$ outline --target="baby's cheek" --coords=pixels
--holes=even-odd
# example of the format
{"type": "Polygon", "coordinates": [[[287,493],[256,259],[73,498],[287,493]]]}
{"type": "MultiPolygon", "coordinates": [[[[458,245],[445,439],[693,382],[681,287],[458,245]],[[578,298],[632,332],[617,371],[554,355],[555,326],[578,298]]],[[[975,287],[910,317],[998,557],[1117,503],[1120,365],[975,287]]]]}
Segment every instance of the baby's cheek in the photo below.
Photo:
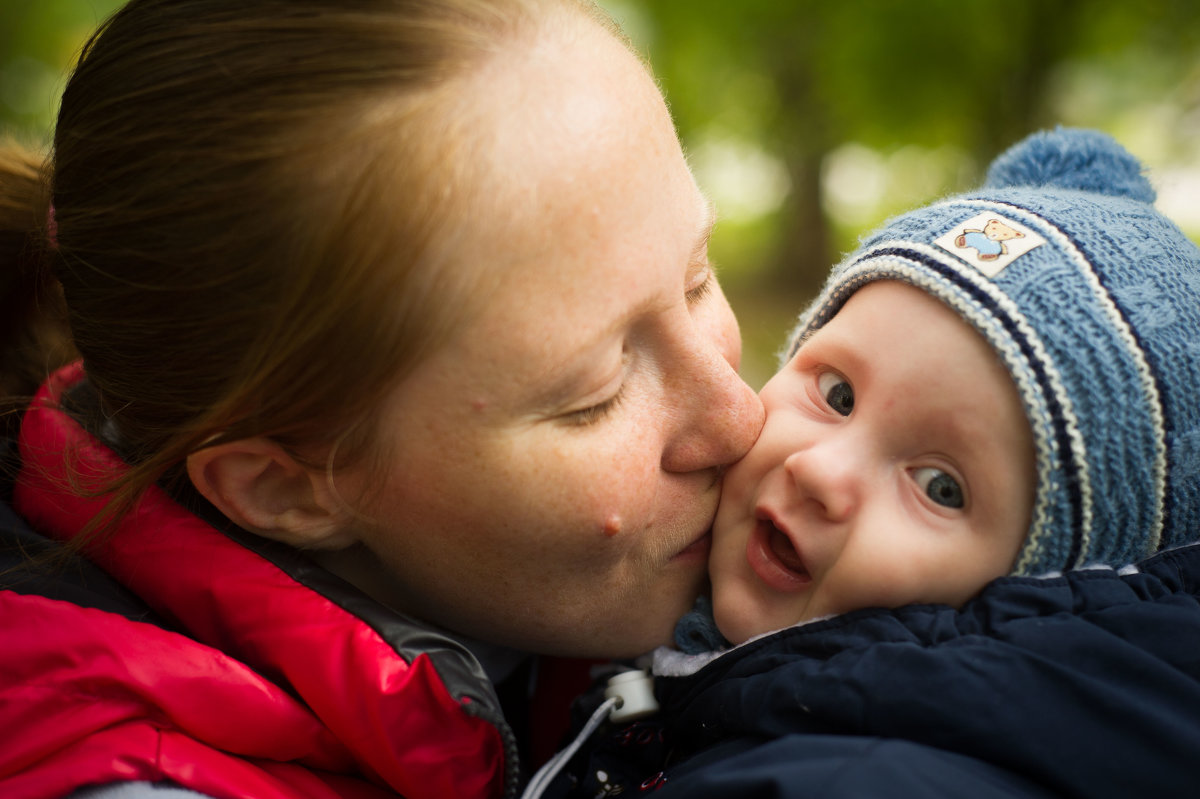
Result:
{"type": "Polygon", "coordinates": [[[839,605],[834,612],[844,612],[866,606],[896,607],[917,603],[940,603],[958,605],[968,596],[961,589],[970,582],[969,578],[964,582],[964,576],[970,574],[970,568],[961,562],[963,553],[947,552],[941,547],[923,547],[911,537],[897,536],[912,543],[908,546],[901,546],[899,541],[880,545],[869,561],[859,560],[860,567],[853,577],[845,580],[835,600],[839,605]]]}
{"type": "Polygon", "coordinates": [[[721,495],[712,527],[712,552],[710,558],[710,571],[715,577],[717,571],[732,572],[745,565],[745,552],[748,540],[756,524],[753,508],[742,491],[730,490],[728,483],[721,495]]]}

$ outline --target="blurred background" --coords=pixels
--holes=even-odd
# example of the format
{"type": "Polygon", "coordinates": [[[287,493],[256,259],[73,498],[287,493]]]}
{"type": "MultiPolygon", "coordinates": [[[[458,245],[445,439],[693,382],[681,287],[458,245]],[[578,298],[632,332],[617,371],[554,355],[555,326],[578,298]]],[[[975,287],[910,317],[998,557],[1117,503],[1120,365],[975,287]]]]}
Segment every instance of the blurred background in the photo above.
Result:
{"type": "MultiPolygon", "coordinates": [[[[1030,131],[1059,124],[1100,128],[1114,135],[1150,167],[1161,209],[1200,242],[1200,3],[1190,0],[789,0],[601,0],[652,65],[665,91],[699,183],[717,204],[720,219],[710,249],[745,336],[744,377],[757,389],[774,370],[776,353],[797,312],[817,291],[830,265],[864,233],[894,213],[979,184],[990,159],[1030,131]]],[[[121,3],[117,0],[0,0],[0,130],[38,145],[48,141],[59,93],[71,62],[91,29],[121,3]]]]}

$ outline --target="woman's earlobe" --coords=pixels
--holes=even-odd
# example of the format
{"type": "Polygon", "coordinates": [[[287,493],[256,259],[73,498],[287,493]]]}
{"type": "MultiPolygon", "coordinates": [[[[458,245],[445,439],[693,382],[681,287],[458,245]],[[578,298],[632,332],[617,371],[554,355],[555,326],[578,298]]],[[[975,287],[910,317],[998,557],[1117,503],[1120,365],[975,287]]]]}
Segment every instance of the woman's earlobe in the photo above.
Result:
{"type": "Polygon", "coordinates": [[[299,548],[314,549],[342,548],[355,542],[354,536],[349,532],[351,513],[328,484],[326,474],[303,465],[277,443],[265,437],[254,437],[207,447],[187,456],[187,472],[196,490],[234,523],[249,531],[299,548]]]}

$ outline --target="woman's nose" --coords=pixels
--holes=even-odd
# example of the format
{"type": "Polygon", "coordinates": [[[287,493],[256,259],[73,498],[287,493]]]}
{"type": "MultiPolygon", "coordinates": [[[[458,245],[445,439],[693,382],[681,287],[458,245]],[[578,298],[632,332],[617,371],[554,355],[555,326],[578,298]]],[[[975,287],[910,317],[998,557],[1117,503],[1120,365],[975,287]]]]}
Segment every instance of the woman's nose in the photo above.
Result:
{"type": "Polygon", "coordinates": [[[722,467],[737,461],[747,452],[758,436],[764,421],[763,406],[757,394],[743,381],[720,348],[708,346],[684,363],[674,364],[682,379],[669,382],[665,390],[678,393],[671,399],[678,417],[678,427],[663,452],[662,465],[666,471],[681,473],[722,467]]]}
{"type": "Polygon", "coordinates": [[[859,504],[863,488],[863,470],[849,443],[832,437],[792,452],[784,461],[784,470],[791,482],[797,504],[812,505],[825,520],[843,523],[852,516],[859,504]]]}

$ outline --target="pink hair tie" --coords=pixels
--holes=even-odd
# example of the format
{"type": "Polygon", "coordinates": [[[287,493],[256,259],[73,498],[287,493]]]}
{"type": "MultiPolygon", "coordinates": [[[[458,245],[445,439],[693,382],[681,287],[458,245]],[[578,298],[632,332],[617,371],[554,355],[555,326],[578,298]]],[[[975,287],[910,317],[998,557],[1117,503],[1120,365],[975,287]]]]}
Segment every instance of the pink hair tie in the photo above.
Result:
{"type": "Polygon", "coordinates": [[[56,218],[55,207],[51,204],[48,211],[47,218],[47,239],[51,249],[57,251],[58,249],[58,230],[56,218]]]}

